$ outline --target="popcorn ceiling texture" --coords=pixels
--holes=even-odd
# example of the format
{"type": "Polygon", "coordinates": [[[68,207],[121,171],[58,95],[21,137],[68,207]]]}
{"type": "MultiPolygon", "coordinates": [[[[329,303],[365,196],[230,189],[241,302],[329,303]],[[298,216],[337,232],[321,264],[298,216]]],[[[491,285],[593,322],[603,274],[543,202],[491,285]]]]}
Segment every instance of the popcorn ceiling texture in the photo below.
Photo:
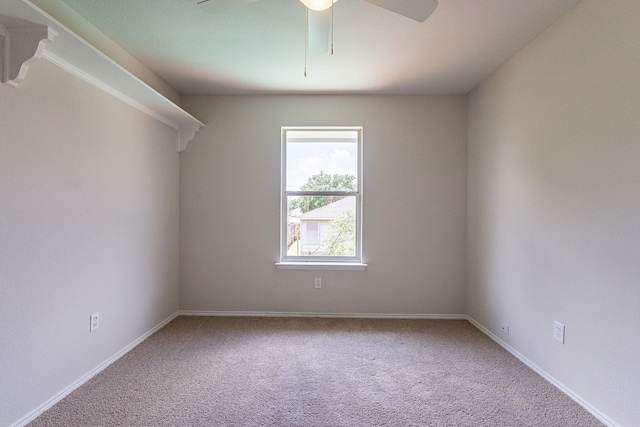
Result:
{"type": "Polygon", "coordinates": [[[234,426],[584,426],[602,425],[584,409],[465,321],[457,320],[335,319],[315,318],[179,317],[32,422],[29,426],[182,426],[191,425],[234,426]]]}

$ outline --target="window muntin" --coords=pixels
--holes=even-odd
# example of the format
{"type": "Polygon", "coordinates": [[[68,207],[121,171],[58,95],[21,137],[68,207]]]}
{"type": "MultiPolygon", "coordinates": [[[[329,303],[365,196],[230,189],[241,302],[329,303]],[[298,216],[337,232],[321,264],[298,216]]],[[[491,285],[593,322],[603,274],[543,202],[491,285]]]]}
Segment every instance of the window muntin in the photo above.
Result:
{"type": "Polygon", "coordinates": [[[282,128],[282,157],[281,262],[338,262],[361,263],[361,255],[362,133],[362,127],[343,127],[339,128],[282,128]]]}

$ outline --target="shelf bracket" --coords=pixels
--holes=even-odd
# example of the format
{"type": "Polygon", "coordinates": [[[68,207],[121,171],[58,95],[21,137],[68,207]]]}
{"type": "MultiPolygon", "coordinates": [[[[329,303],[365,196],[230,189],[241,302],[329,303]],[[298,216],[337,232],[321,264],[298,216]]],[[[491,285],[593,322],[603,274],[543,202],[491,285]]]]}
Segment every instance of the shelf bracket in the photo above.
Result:
{"type": "Polygon", "coordinates": [[[179,129],[179,144],[178,151],[180,152],[184,150],[189,142],[195,137],[195,134],[205,125],[196,125],[194,126],[184,126],[179,129]]]}
{"type": "Polygon", "coordinates": [[[57,34],[54,30],[45,25],[33,24],[21,21],[16,25],[9,26],[0,24],[0,40],[1,44],[0,51],[3,53],[0,56],[2,72],[2,82],[7,84],[13,87],[17,87],[25,78],[28,70],[31,65],[41,58],[44,53],[47,44],[52,42],[57,34]]]}

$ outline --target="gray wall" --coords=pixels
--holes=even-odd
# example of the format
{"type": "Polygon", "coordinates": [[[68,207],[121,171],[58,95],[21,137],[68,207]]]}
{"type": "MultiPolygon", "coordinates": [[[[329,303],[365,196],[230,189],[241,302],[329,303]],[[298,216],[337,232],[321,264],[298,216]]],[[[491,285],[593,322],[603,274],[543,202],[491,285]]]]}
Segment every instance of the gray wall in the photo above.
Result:
{"type": "Polygon", "coordinates": [[[208,124],[178,159],[175,131],[40,60],[18,90],[0,84],[0,389],[0,425],[7,425],[24,416],[176,312],[179,308],[198,311],[469,315],[519,353],[619,425],[635,425],[640,417],[635,391],[640,390],[640,331],[637,326],[640,303],[640,144],[640,72],[640,4],[635,0],[584,0],[468,97],[462,96],[289,96],[185,97],[185,108],[208,124]],[[278,255],[280,127],[284,125],[364,125],[364,254],[368,270],[344,272],[283,271],[273,267],[278,255]],[[554,319],[567,325],[566,343],[561,345],[550,336],[554,319]],[[89,334],[88,315],[100,310],[101,328],[89,334]],[[313,277],[323,277],[323,289],[313,289],[313,277]],[[500,334],[502,323],[510,326],[510,335],[500,334]]]}
{"type": "Polygon", "coordinates": [[[466,96],[188,96],[183,98],[184,107],[207,124],[181,155],[180,199],[181,203],[181,310],[224,311],[459,315],[464,313],[464,264],[466,205],[466,96]],[[363,259],[369,266],[366,271],[307,271],[275,270],[279,246],[280,126],[363,125],[364,131],[363,259]],[[321,291],[314,289],[314,276],[323,278],[321,291]]]}
{"type": "Polygon", "coordinates": [[[0,84],[0,392],[0,426],[10,425],[38,407],[153,328],[178,310],[178,173],[177,132],[42,60],[30,68],[26,81],[17,89],[0,84]],[[89,315],[100,311],[101,323],[99,330],[89,333],[89,315]]]}
{"type": "Polygon", "coordinates": [[[638,325],[640,302],[640,59],[640,3],[636,0],[584,0],[471,94],[469,112],[468,167],[468,272],[467,307],[468,314],[558,381],[622,426],[637,425],[640,418],[637,393],[640,389],[640,329],[638,325]],[[566,342],[564,346],[551,338],[554,319],[566,325],[566,342]],[[499,333],[501,323],[510,325],[509,336],[499,333]]]}

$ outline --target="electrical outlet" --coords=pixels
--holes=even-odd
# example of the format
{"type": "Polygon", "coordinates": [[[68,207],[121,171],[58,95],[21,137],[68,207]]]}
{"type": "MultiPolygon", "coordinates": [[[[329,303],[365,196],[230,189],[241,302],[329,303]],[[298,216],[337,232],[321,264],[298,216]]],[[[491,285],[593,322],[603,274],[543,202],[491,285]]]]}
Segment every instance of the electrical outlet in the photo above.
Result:
{"type": "Polygon", "coordinates": [[[321,278],[315,278],[315,288],[320,289],[322,287],[322,283],[321,278]]]}
{"type": "Polygon", "coordinates": [[[509,326],[505,324],[502,324],[501,326],[501,330],[505,335],[509,335],[509,326]]]}
{"type": "Polygon", "coordinates": [[[553,337],[558,341],[563,344],[564,344],[565,329],[564,325],[556,321],[554,321],[553,337]]]}
{"type": "Polygon", "coordinates": [[[97,312],[90,316],[90,332],[92,332],[99,328],[99,313],[97,312]]]}

